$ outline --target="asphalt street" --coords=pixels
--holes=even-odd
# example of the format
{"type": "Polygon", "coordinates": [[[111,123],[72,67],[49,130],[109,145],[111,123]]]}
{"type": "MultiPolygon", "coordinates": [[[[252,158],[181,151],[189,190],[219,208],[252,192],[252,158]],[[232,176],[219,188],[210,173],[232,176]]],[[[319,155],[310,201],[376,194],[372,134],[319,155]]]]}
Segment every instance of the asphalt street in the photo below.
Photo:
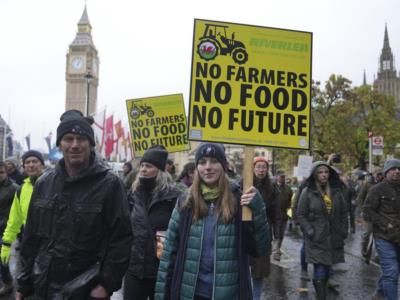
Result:
{"type": "MultiPolygon", "coordinates": [[[[283,254],[279,262],[272,259],[272,266],[270,276],[265,280],[262,299],[267,300],[308,300],[315,299],[315,294],[311,281],[304,281],[300,279],[300,250],[302,243],[302,236],[299,229],[295,227],[291,231],[288,227],[282,247],[283,254]]],[[[369,300],[374,293],[377,281],[380,273],[380,266],[372,261],[368,266],[362,258],[360,249],[362,228],[361,224],[357,224],[356,233],[348,235],[345,246],[345,263],[339,264],[334,266],[334,273],[332,277],[340,285],[338,294],[330,292],[328,298],[330,300],[369,300]]],[[[112,300],[122,300],[123,298],[120,292],[113,294],[112,300]]],[[[312,276],[312,266],[309,266],[308,274],[312,276]]]]}
{"type": "MultiPolygon", "coordinates": [[[[299,229],[295,228],[291,230],[288,229],[282,246],[283,254],[280,261],[276,261],[271,258],[272,264],[270,277],[265,279],[263,294],[262,298],[266,300],[300,300],[315,299],[315,295],[312,282],[300,280],[300,250],[302,242],[302,237],[299,229]]],[[[329,300],[333,299],[338,300],[365,300],[370,299],[374,292],[380,271],[379,265],[373,262],[367,266],[360,253],[361,224],[357,224],[357,229],[355,234],[350,234],[346,240],[345,251],[345,263],[334,266],[334,280],[340,284],[339,290],[339,294],[329,293],[329,300]]],[[[112,300],[122,300],[123,298],[120,291],[112,295],[112,300]]],[[[14,274],[16,270],[14,255],[11,260],[11,269],[14,274]]],[[[11,295],[0,298],[7,300],[15,299],[11,295]]],[[[312,266],[309,266],[309,275],[312,275],[312,266]]]]}

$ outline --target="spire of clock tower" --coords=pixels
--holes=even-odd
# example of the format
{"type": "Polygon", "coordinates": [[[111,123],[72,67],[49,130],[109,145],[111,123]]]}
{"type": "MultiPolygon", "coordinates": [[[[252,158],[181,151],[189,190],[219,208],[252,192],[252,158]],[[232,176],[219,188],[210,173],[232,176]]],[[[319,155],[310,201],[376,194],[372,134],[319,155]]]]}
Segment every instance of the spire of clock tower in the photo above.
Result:
{"type": "Polygon", "coordinates": [[[389,40],[388,27],[386,23],[385,25],[383,45],[379,59],[379,65],[378,69],[377,76],[373,83],[374,89],[380,93],[388,95],[393,97],[397,108],[400,108],[400,77],[398,77],[396,73],[395,60],[390,45],[389,40]]]}
{"type": "Polygon", "coordinates": [[[73,41],[69,46],[67,57],[66,82],[66,109],[77,109],[86,114],[92,114],[96,111],[97,103],[97,91],[99,79],[99,59],[97,50],[93,42],[91,31],[93,30],[89,20],[86,3],[83,12],[77,25],[78,29],[75,37],[73,41]]]}
{"type": "Polygon", "coordinates": [[[378,79],[382,79],[386,78],[387,79],[396,77],[396,73],[394,61],[394,57],[391,49],[389,41],[389,37],[387,28],[387,24],[385,24],[384,41],[383,46],[380,57],[379,64],[378,75],[378,79]]]}
{"type": "Polygon", "coordinates": [[[94,47],[91,32],[92,29],[88,16],[86,5],[85,4],[84,10],[80,19],[78,23],[78,30],[75,38],[71,45],[89,45],[94,47]]]}

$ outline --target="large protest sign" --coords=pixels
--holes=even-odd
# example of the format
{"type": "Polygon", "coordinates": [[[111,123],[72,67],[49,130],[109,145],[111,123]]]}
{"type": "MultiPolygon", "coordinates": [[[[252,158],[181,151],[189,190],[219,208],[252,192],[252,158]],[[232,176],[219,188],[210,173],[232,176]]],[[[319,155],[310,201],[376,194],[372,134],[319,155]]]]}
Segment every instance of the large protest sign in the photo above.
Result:
{"type": "Polygon", "coordinates": [[[189,114],[189,140],[212,141],[225,143],[303,149],[308,149],[310,142],[310,116],[312,33],[306,32],[254,26],[196,19],[194,26],[194,32],[189,114]]]}
{"type": "Polygon", "coordinates": [[[187,123],[182,93],[171,95],[126,100],[127,109],[131,133],[132,148],[136,157],[141,157],[146,149],[157,144],[163,145],[170,153],[182,151],[190,149],[187,137],[187,123]]]}

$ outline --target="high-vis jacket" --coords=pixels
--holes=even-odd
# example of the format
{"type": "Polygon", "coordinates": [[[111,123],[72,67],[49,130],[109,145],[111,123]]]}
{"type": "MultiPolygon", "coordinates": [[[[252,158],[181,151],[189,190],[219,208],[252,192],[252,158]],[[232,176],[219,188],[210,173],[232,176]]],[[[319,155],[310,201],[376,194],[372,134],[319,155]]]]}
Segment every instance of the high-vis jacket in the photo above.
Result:
{"type": "Polygon", "coordinates": [[[6,228],[3,235],[3,243],[8,243],[10,244],[16,240],[17,236],[20,232],[23,225],[25,225],[28,211],[33,190],[34,182],[30,177],[28,177],[17,191],[14,196],[13,202],[10,211],[8,219],[6,228]]]}

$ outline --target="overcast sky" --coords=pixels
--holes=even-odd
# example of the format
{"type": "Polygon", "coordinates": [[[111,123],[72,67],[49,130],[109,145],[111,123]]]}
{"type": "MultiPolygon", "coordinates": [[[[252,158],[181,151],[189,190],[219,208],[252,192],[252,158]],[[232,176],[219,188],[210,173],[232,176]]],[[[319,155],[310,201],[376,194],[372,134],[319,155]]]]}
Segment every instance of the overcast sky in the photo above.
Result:
{"type": "MultiPolygon", "coordinates": [[[[189,97],[190,69],[194,18],[307,31],[313,32],[313,79],[325,82],[331,73],[340,74],[352,80],[354,85],[361,85],[365,68],[369,84],[377,72],[379,56],[383,45],[384,27],[387,22],[391,48],[396,57],[400,57],[400,0],[259,0],[238,1],[234,0],[168,0],[139,1],[125,0],[87,0],[87,9],[92,28],[92,36],[100,58],[100,81],[98,93],[98,108],[106,106],[108,114],[114,113],[114,120],[127,120],[125,103],[126,99],[179,93],[183,93],[186,103],[189,97]]],[[[0,0],[0,30],[1,36],[0,59],[0,114],[10,125],[14,133],[14,138],[23,142],[23,137],[30,133],[33,148],[46,149],[43,138],[51,131],[55,134],[59,117],[65,106],[65,78],[66,56],[69,44],[73,41],[85,4],[84,0],[0,0]]]]}

